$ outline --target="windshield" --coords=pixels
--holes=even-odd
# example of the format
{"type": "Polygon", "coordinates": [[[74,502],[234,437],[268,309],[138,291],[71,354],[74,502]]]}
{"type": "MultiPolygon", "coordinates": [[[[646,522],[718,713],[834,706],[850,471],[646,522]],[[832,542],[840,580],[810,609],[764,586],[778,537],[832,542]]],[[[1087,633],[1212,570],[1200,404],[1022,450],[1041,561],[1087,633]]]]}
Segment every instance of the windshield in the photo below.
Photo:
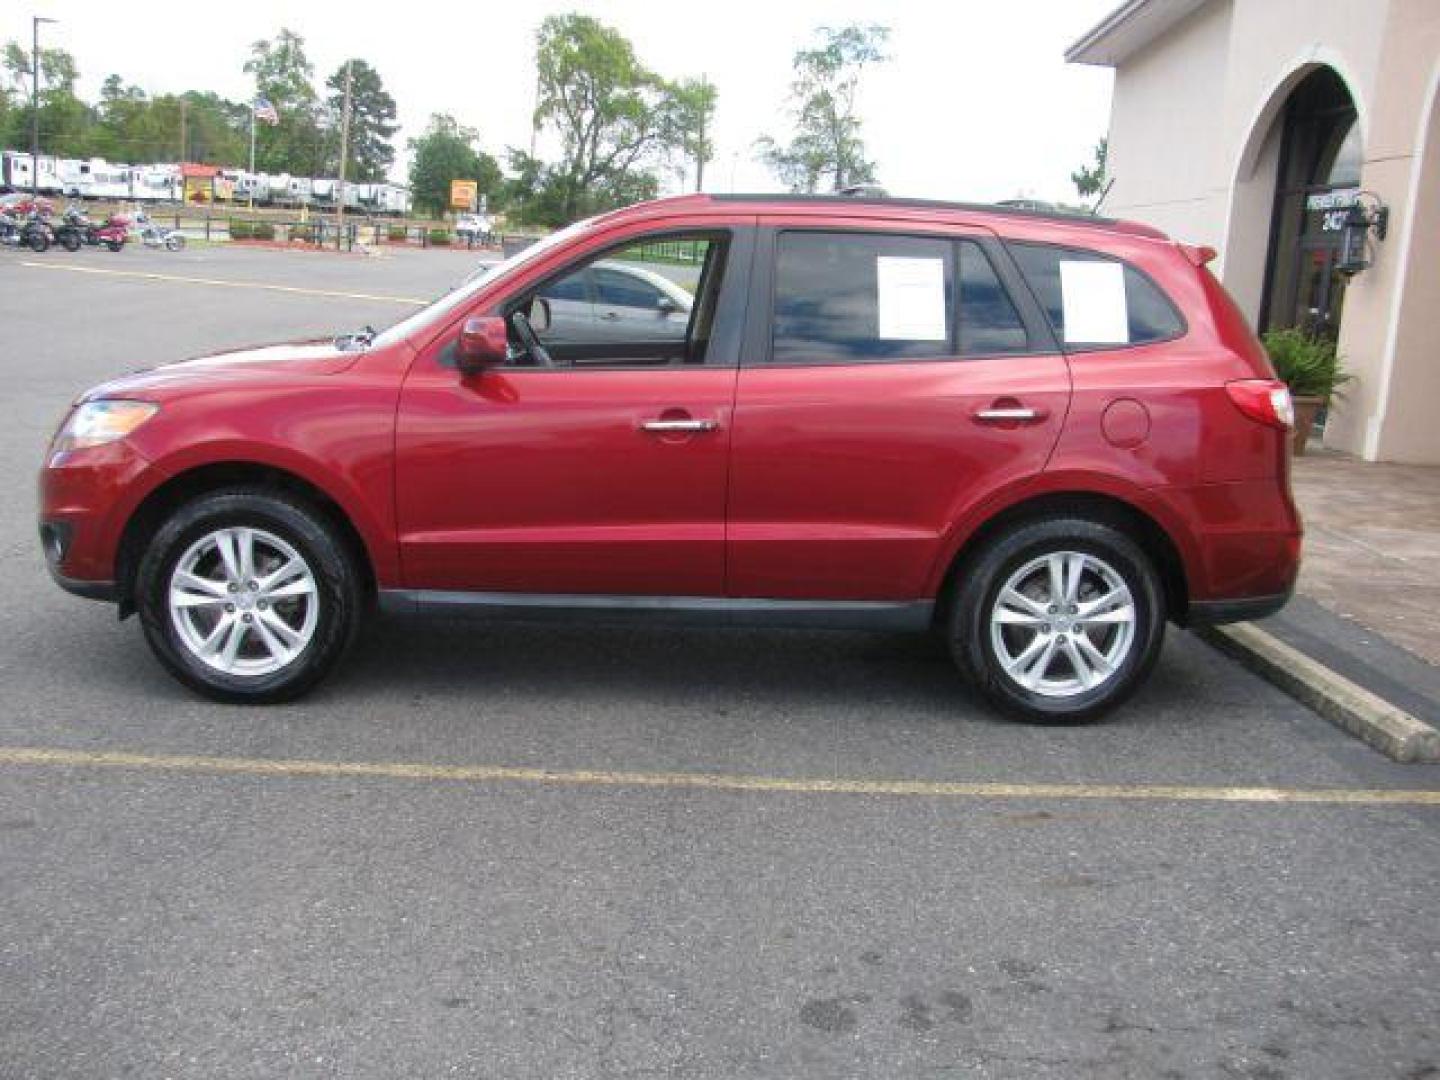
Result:
{"type": "Polygon", "coordinates": [[[416,332],[443,322],[454,312],[465,305],[483,288],[488,288],[557,247],[568,242],[591,227],[593,219],[586,219],[575,223],[542,239],[489,268],[487,272],[473,275],[458,287],[442,295],[430,304],[387,328],[371,340],[376,344],[385,345],[410,336],[416,332]]]}

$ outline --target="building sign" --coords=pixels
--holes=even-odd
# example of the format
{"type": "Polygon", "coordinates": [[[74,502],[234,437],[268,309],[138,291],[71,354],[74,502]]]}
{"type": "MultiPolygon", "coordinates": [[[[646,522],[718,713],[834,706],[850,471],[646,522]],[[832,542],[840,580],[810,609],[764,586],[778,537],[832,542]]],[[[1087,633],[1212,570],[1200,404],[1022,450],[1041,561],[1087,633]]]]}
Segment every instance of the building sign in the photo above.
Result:
{"type": "Polygon", "coordinates": [[[469,180],[451,180],[449,207],[454,210],[473,210],[478,196],[478,182],[469,180]]]}

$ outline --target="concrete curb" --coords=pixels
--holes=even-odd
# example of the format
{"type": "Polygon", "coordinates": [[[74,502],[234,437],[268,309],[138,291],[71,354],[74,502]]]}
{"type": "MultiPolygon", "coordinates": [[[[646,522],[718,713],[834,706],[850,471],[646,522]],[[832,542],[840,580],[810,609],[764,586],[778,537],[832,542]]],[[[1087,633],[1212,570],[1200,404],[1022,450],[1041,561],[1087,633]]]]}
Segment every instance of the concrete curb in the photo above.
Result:
{"type": "Polygon", "coordinates": [[[1399,763],[1440,763],[1440,731],[1348,679],[1253,624],[1239,623],[1225,626],[1196,628],[1195,633],[1218,649],[1234,657],[1302,703],[1399,763]]]}

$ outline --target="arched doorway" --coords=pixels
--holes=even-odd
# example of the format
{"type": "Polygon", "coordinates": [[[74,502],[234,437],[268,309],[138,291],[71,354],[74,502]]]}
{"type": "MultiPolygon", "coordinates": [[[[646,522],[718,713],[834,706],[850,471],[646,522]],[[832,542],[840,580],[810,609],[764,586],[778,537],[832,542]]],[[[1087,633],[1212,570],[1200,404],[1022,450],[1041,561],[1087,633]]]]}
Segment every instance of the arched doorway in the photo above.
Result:
{"type": "Polygon", "coordinates": [[[1261,329],[1296,326],[1334,338],[1338,337],[1347,279],[1335,270],[1344,218],[1359,189],[1364,152],[1355,102],[1341,77],[1330,66],[1318,66],[1294,86],[1284,106],[1263,291],[1258,320],[1261,329]]]}

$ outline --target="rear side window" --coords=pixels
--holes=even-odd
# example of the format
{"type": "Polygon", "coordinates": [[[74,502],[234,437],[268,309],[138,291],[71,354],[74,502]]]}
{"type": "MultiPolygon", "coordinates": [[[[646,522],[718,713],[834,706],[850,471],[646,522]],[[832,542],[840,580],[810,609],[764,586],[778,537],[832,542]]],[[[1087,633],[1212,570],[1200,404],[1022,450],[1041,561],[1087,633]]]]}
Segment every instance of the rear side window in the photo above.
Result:
{"type": "Polygon", "coordinates": [[[1173,304],[1150,279],[1125,262],[1084,250],[1039,244],[1012,242],[1008,247],[1025,278],[1049,318],[1061,343],[1074,346],[1133,345],[1167,340],[1184,334],[1184,322],[1173,304]]]}
{"type": "Polygon", "coordinates": [[[963,241],[959,246],[960,260],[959,346],[961,355],[978,356],[1022,353],[1029,350],[1029,338],[1023,322],[1012,299],[1000,281],[988,257],[979,245],[972,241],[963,241]]]}
{"type": "Polygon", "coordinates": [[[950,328],[954,325],[951,243],[945,240],[879,234],[791,232],[778,236],[772,352],[772,362],[842,361],[859,362],[889,359],[930,359],[954,356],[950,328]]]}

